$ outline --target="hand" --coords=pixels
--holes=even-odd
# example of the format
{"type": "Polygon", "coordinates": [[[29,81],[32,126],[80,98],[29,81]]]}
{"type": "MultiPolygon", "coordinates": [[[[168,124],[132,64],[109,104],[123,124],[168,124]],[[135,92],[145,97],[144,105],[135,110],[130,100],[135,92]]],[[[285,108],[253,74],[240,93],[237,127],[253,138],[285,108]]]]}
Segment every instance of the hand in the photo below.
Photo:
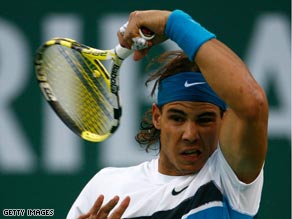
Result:
{"type": "Polygon", "coordinates": [[[88,213],[82,215],[77,219],[120,219],[127,208],[128,206],[130,201],[130,197],[127,196],[114,211],[110,214],[110,213],[115,206],[116,206],[119,201],[119,197],[117,195],[113,198],[106,204],[102,206],[102,204],[104,200],[104,196],[100,195],[95,202],[93,206],[89,211],[88,213]]]}
{"type": "Polygon", "coordinates": [[[147,54],[149,50],[152,46],[160,43],[166,40],[168,38],[164,34],[165,27],[170,11],[150,10],[145,11],[136,11],[131,13],[129,17],[128,24],[126,30],[124,34],[118,33],[119,42],[122,46],[127,48],[131,48],[132,43],[132,39],[139,36],[139,28],[144,27],[155,33],[155,37],[152,40],[148,41],[148,48],[141,50],[136,50],[133,55],[134,60],[139,60],[143,58],[147,54]]]}

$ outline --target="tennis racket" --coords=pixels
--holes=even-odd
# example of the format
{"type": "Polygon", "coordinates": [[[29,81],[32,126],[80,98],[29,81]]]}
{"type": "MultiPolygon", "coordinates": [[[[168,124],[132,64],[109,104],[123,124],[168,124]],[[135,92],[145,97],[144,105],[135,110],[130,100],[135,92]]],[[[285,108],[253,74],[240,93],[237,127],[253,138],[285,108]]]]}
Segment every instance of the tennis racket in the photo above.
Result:
{"type": "MultiPolygon", "coordinates": [[[[75,133],[79,136],[88,141],[95,142],[103,141],[116,131],[119,126],[122,109],[119,96],[119,71],[123,61],[134,51],[122,47],[118,44],[114,49],[106,50],[96,49],[79,43],[74,40],[67,38],[54,38],[44,43],[37,51],[35,59],[35,67],[36,77],[42,93],[47,101],[62,121],[75,133]],[[104,64],[105,60],[110,60],[110,67],[106,68],[104,64]]],[[[134,39],[132,49],[142,49],[147,47],[147,40],[150,40],[149,36],[141,36],[134,39]]],[[[120,28],[121,32],[125,31],[125,25],[120,28]]]]}

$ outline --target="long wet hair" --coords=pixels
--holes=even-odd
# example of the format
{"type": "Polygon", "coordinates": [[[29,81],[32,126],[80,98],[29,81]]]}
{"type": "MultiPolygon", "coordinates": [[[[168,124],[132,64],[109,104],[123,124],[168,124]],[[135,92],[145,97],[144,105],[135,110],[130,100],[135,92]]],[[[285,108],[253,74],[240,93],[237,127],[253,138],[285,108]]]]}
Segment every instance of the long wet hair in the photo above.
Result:
{"type": "MultiPolygon", "coordinates": [[[[151,96],[154,96],[156,88],[162,80],[172,75],[177,74],[183,72],[198,72],[200,71],[198,67],[195,63],[190,61],[186,55],[181,51],[171,51],[164,53],[157,58],[153,59],[148,66],[149,68],[155,65],[159,65],[158,66],[145,82],[145,85],[148,86],[150,82],[154,81],[153,87],[151,91],[151,96]]],[[[137,134],[135,138],[138,143],[148,152],[150,150],[158,150],[161,148],[155,143],[158,143],[160,138],[160,130],[156,129],[152,121],[152,109],[149,109],[145,114],[140,124],[140,130],[137,134]]],[[[163,106],[159,107],[161,112],[163,106]]]]}

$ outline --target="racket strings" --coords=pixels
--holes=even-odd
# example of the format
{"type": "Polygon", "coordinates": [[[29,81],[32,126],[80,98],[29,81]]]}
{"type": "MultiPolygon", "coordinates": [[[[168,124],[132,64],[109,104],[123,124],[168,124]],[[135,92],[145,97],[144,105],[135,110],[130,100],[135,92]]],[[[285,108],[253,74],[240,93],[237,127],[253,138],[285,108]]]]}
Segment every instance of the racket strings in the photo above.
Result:
{"type": "MultiPolygon", "coordinates": [[[[107,87],[105,89],[104,84],[105,84],[103,80],[95,80],[96,83],[93,82],[91,75],[92,75],[92,71],[95,67],[96,66],[92,65],[90,61],[84,57],[80,55],[80,53],[73,50],[73,52],[75,56],[78,60],[72,60],[73,62],[72,63],[70,58],[74,58],[69,56],[65,56],[67,60],[71,65],[71,67],[75,68],[74,62],[75,63],[80,63],[77,65],[78,69],[75,69],[75,73],[79,76],[79,78],[83,83],[89,92],[97,102],[97,103],[100,108],[96,108],[96,110],[101,109],[103,109],[101,111],[97,112],[96,116],[98,117],[98,121],[100,121],[99,126],[104,126],[101,124],[107,124],[108,121],[113,119],[112,114],[113,113],[108,111],[111,109],[110,98],[108,94],[107,87]],[[89,62],[91,64],[88,69],[88,67],[89,62]],[[85,64],[84,60],[88,60],[85,64]]],[[[88,114],[83,115],[83,120],[90,121],[92,115],[88,114]]],[[[82,99],[86,100],[90,100],[84,96],[83,95],[82,99]]],[[[91,105],[89,101],[85,102],[86,105],[91,105]]],[[[105,133],[109,130],[104,130],[105,133]]],[[[67,50],[70,51],[71,53],[71,50],[67,50]]]]}
{"type": "MultiPolygon", "coordinates": [[[[107,109],[111,107],[112,105],[111,95],[109,92],[109,88],[105,81],[99,79],[100,75],[96,75],[98,71],[98,74],[103,74],[103,69],[102,71],[99,67],[98,70],[95,65],[88,59],[79,55],[79,57],[77,54],[76,58],[83,64],[82,66],[87,74],[83,75],[90,85],[90,90],[91,88],[96,92],[92,93],[98,95],[97,101],[98,100],[103,101],[101,107],[103,107],[105,113],[109,113],[107,109]]],[[[111,117],[110,113],[108,116],[111,117]]]]}
{"type": "Polygon", "coordinates": [[[57,45],[47,50],[46,57],[43,57],[46,64],[46,68],[48,80],[54,91],[56,96],[61,104],[64,110],[79,129],[102,135],[109,132],[113,118],[113,112],[110,95],[106,82],[101,78],[96,79],[92,71],[97,68],[89,61],[91,60],[84,59],[81,54],[71,49],[57,45]]]}
{"type": "MultiPolygon", "coordinates": [[[[98,80],[94,77],[97,77],[95,72],[93,72],[95,67],[89,60],[84,57],[80,56],[77,52],[77,54],[75,54],[77,59],[78,59],[77,63],[81,63],[78,69],[76,69],[76,72],[80,79],[84,84],[87,88],[89,90],[90,90],[92,95],[97,95],[96,100],[97,100],[99,104],[104,104],[100,106],[104,109],[104,113],[108,113],[109,118],[111,116],[110,115],[107,110],[111,105],[111,100],[108,92],[108,88],[104,80],[98,80]]],[[[69,62],[71,63],[73,68],[75,67],[73,62],[69,62]]]]}

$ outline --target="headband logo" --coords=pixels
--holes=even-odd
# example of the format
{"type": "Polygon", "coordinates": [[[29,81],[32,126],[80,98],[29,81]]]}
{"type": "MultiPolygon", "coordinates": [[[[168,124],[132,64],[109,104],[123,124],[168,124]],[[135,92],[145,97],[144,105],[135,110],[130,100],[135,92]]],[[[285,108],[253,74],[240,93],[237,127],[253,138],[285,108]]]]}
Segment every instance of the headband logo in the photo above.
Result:
{"type": "Polygon", "coordinates": [[[187,87],[195,86],[200,84],[204,84],[207,82],[200,82],[188,83],[188,81],[186,80],[184,85],[187,89],[187,87]]]}

